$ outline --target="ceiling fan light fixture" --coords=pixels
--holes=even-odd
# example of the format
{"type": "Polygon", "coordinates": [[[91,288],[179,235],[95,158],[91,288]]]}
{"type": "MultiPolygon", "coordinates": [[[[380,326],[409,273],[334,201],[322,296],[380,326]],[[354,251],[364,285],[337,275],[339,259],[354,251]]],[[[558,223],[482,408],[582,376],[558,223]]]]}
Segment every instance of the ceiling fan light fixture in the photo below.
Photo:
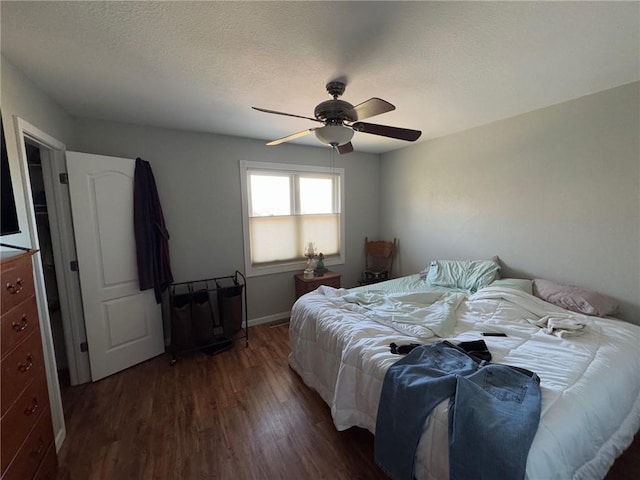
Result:
{"type": "Polygon", "coordinates": [[[355,132],[359,132],[412,142],[418,139],[421,135],[422,131],[362,122],[363,119],[395,110],[395,106],[388,102],[377,97],[373,97],[355,106],[338,98],[344,93],[345,85],[344,81],[336,80],[326,84],[327,92],[334,98],[317,104],[314,110],[314,118],[255,107],[254,109],[262,112],[300,118],[322,123],[323,127],[307,129],[267,143],[267,145],[276,145],[299,138],[314,131],[319,142],[331,146],[341,154],[353,152],[353,146],[351,140],[355,132]]]}
{"type": "Polygon", "coordinates": [[[354,131],[350,128],[340,125],[327,125],[323,127],[315,129],[315,135],[320,142],[328,145],[337,146],[343,145],[351,141],[354,134],[354,131]]]}

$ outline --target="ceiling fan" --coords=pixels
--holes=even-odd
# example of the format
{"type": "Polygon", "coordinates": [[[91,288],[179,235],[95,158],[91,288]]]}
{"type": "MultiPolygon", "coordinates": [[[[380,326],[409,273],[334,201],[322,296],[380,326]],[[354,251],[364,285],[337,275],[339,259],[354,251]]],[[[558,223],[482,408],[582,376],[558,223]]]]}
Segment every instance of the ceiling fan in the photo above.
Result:
{"type": "Polygon", "coordinates": [[[343,100],[338,99],[345,91],[346,83],[339,81],[332,81],[326,84],[326,90],[333,98],[317,105],[314,110],[315,118],[275,111],[256,107],[251,108],[262,112],[306,119],[324,124],[325,126],[307,129],[266,143],[271,146],[279,144],[302,137],[313,132],[319,141],[336,149],[341,154],[346,154],[353,151],[351,140],[355,131],[408,141],[416,141],[420,136],[422,131],[362,122],[360,120],[391,111],[395,110],[395,106],[388,102],[376,97],[371,98],[355,106],[343,100]]]}

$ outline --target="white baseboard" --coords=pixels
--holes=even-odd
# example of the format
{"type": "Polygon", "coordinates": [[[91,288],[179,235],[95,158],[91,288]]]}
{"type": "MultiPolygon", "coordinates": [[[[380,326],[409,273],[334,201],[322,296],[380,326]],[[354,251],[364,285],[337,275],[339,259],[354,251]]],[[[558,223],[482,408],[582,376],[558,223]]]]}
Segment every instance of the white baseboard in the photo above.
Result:
{"type": "MultiPolygon", "coordinates": [[[[248,325],[249,327],[267,323],[276,322],[280,320],[284,320],[290,318],[290,311],[285,311],[287,312],[282,312],[252,319],[248,320],[248,325]]],[[[165,337],[165,351],[170,351],[169,348],[171,341],[170,337],[165,337]]],[[[217,333],[221,333],[219,332],[216,330],[217,333]]]]}
{"type": "Polygon", "coordinates": [[[287,312],[282,312],[252,319],[248,320],[248,325],[249,327],[266,323],[269,323],[289,318],[290,316],[290,311],[285,311],[287,312]]]}

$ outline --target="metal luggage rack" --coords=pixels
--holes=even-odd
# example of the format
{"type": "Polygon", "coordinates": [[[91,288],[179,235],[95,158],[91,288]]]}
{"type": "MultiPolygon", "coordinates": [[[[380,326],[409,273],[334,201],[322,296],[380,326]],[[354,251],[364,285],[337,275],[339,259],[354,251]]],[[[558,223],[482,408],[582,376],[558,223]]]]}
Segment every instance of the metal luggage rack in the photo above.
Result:
{"type": "Polygon", "coordinates": [[[247,307],[246,276],[237,270],[232,275],[182,282],[171,283],[170,291],[171,344],[169,348],[172,354],[170,365],[175,365],[178,355],[199,350],[211,355],[224,351],[232,347],[235,341],[244,339],[246,348],[249,341],[247,307]],[[207,338],[198,340],[197,336],[199,330],[207,330],[207,338]],[[183,330],[191,329],[190,338],[183,330]],[[207,322],[210,314],[211,325],[207,322]]]}

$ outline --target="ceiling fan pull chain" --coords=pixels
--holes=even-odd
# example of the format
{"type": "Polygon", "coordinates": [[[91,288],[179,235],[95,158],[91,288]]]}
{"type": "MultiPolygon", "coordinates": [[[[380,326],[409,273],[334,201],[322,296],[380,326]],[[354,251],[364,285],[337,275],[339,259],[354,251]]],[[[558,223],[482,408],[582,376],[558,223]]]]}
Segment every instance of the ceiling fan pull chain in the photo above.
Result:
{"type": "Polygon", "coordinates": [[[334,173],[335,169],[335,154],[337,147],[336,145],[332,144],[331,146],[330,163],[331,173],[334,173]]]}

